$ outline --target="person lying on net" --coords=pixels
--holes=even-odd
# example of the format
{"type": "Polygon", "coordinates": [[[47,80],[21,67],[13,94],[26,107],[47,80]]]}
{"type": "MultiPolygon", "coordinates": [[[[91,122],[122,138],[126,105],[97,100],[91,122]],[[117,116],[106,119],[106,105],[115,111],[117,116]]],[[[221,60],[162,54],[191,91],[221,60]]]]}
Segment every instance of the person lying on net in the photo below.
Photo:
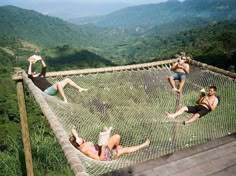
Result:
{"type": "Polygon", "coordinates": [[[69,139],[69,140],[74,147],[87,156],[93,159],[98,160],[105,161],[109,161],[117,158],[123,154],[128,153],[134,152],[145,147],[149,146],[150,142],[150,140],[148,139],[142,144],[137,146],[125,147],[119,146],[121,138],[120,135],[116,134],[110,137],[107,142],[101,146],[100,147],[97,143],[95,146],[92,142],[89,142],[78,136],[78,135],[75,129],[72,129],[71,131],[72,135],[69,139]]]}
{"type": "Polygon", "coordinates": [[[71,79],[67,78],[52,85],[46,78],[45,76],[46,74],[46,65],[41,56],[34,55],[28,58],[29,63],[28,72],[27,71],[28,76],[38,88],[42,90],[45,93],[52,96],[59,92],[63,98],[64,102],[67,102],[67,99],[64,92],[64,87],[68,84],[77,89],[78,89],[79,92],[86,91],[88,90],[83,88],[82,88],[79,86],[74,82],[71,79]],[[32,70],[32,65],[36,63],[38,61],[40,61],[42,65],[42,68],[41,73],[37,73],[33,71],[32,70]]]}
{"type": "Polygon", "coordinates": [[[179,93],[181,92],[185,82],[186,78],[189,73],[189,64],[187,62],[187,58],[184,52],[183,53],[182,51],[180,56],[178,56],[178,61],[172,65],[174,66],[171,67],[171,71],[175,72],[170,76],[168,76],[168,80],[173,90],[179,93]],[[179,82],[178,88],[176,88],[175,81],[176,80],[180,81],[179,82]]]}
{"type": "Polygon", "coordinates": [[[168,118],[172,118],[174,119],[185,112],[189,113],[193,113],[193,115],[187,120],[182,123],[185,125],[191,123],[196,120],[200,118],[210,112],[214,110],[217,106],[219,102],[219,100],[217,96],[215,95],[217,90],[216,86],[210,86],[209,89],[209,91],[207,95],[204,94],[206,93],[201,94],[200,98],[197,101],[197,105],[193,106],[185,106],[180,109],[176,112],[172,114],[166,112],[166,114],[168,118]]]}

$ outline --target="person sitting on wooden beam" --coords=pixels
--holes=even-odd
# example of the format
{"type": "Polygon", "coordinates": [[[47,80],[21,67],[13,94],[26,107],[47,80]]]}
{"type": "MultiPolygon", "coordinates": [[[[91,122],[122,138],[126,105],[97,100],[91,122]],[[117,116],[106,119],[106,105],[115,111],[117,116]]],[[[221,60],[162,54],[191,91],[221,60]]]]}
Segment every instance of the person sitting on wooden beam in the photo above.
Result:
{"type": "Polygon", "coordinates": [[[189,74],[189,64],[187,63],[187,59],[191,59],[190,58],[186,56],[184,52],[182,52],[180,53],[182,54],[177,56],[178,59],[176,63],[171,67],[171,71],[175,72],[170,76],[168,76],[168,80],[173,90],[179,93],[181,92],[183,87],[188,74],[189,74]],[[176,88],[175,81],[176,80],[180,81],[179,82],[178,88],[176,88]]]}

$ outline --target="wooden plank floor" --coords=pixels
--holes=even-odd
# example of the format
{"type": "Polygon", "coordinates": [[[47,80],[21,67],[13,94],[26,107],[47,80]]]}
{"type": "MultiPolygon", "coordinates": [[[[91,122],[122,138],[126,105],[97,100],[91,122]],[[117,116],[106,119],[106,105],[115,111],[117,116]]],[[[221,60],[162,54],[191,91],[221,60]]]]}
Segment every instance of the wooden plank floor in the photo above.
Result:
{"type": "Polygon", "coordinates": [[[236,133],[231,135],[207,142],[207,143],[191,147],[187,149],[169,154],[156,159],[147,161],[130,167],[125,168],[105,174],[105,176],[236,176],[236,133]]]}

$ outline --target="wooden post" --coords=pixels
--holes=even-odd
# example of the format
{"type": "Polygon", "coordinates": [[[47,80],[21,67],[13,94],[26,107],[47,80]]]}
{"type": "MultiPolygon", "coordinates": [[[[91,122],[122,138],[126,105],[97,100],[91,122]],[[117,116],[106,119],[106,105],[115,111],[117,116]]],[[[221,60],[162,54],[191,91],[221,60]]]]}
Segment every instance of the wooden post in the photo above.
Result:
{"type": "Polygon", "coordinates": [[[18,103],[20,116],[21,122],[21,128],[23,141],[25,157],[26,166],[27,172],[27,176],[32,176],[34,175],[33,170],[32,158],[31,149],[29,134],[28,126],[27,115],[25,104],[24,93],[23,89],[23,85],[22,81],[18,81],[17,84],[17,91],[18,103]]]}
{"type": "MultiPolygon", "coordinates": [[[[173,137],[172,142],[175,147],[178,139],[178,123],[175,121],[173,125],[173,137]]],[[[176,107],[175,112],[177,112],[180,108],[180,104],[182,92],[178,93],[177,92],[176,107]]]]}

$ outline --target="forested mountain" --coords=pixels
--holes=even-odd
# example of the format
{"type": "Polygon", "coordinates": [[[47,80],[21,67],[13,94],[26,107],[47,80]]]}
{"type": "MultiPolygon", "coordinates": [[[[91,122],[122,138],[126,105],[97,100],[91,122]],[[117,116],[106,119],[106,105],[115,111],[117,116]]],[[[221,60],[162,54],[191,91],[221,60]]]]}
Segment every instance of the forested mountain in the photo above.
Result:
{"type": "Polygon", "coordinates": [[[139,31],[151,28],[155,26],[160,26],[164,24],[169,24],[176,21],[183,19],[184,21],[189,20],[217,21],[229,19],[236,18],[236,0],[187,0],[183,2],[179,2],[178,0],[169,0],[169,1],[157,4],[152,4],[128,7],[101,17],[81,18],[71,20],[71,22],[78,23],[76,24],[92,23],[98,26],[113,27],[117,27],[134,28],[139,31]]]}
{"type": "MultiPolygon", "coordinates": [[[[26,175],[21,135],[20,130],[20,119],[17,104],[17,99],[15,85],[11,78],[13,74],[13,67],[21,67],[25,70],[28,66],[27,59],[31,54],[37,54],[42,55],[48,65],[49,71],[69,70],[74,69],[102,67],[118,65],[122,65],[168,59],[172,58],[177,52],[184,51],[194,59],[225,69],[234,68],[230,71],[236,71],[236,22],[235,18],[236,14],[235,0],[187,0],[181,3],[175,0],[155,5],[148,5],[132,7],[115,12],[102,18],[96,18],[94,24],[77,26],[66,22],[60,19],[43,15],[32,10],[26,10],[12,6],[8,6],[0,7],[0,120],[0,162],[0,172],[3,175],[26,175]],[[128,26],[135,27],[135,30],[129,29],[128,26]]],[[[33,160],[36,175],[72,175],[58,143],[43,118],[41,112],[26,92],[26,99],[31,137],[33,160]]]]}
{"type": "Polygon", "coordinates": [[[168,59],[173,57],[176,53],[181,51],[185,51],[190,54],[193,59],[197,60],[226,69],[232,64],[236,69],[236,59],[235,61],[236,53],[236,20],[231,21],[224,21],[209,25],[206,27],[198,28],[187,31],[185,31],[167,36],[152,35],[152,36],[142,38],[138,38],[122,44],[111,46],[104,53],[108,54],[108,53],[112,54],[114,60],[118,60],[121,59],[121,62],[125,60],[126,62],[133,63],[148,62],[148,61],[168,59]]]}
{"type": "Polygon", "coordinates": [[[45,46],[53,46],[67,44],[74,45],[78,45],[78,41],[86,40],[84,35],[80,35],[79,28],[76,26],[66,22],[58,18],[52,17],[46,16],[48,15],[43,15],[39,13],[32,10],[27,10],[12,6],[2,6],[0,9],[0,27],[1,31],[0,35],[10,36],[27,41],[30,41],[31,43],[38,44],[45,46]]]}

